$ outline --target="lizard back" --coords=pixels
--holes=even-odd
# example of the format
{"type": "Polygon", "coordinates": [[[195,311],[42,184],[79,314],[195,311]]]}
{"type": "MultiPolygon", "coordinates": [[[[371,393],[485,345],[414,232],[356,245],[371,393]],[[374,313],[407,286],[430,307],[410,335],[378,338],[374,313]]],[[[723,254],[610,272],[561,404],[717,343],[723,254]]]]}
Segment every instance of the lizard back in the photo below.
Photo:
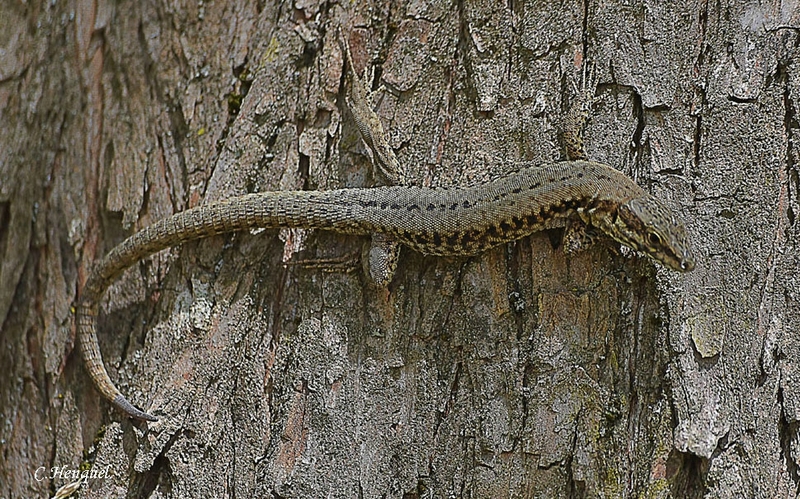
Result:
{"type": "MultiPolygon", "coordinates": [[[[228,202],[207,206],[203,210],[215,209],[193,223],[203,228],[218,227],[216,233],[248,227],[297,227],[327,230],[353,234],[385,233],[423,254],[440,255],[467,255],[476,254],[498,244],[518,239],[536,231],[561,226],[579,210],[598,208],[612,209],[615,205],[632,198],[649,195],[621,173],[603,164],[580,161],[556,163],[538,168],[527,168],[496,181],[472,188],[437,189],[399,186],[325,191],[282,191],[253,194],[228,202]],[[217,214],[212,212],[226,212],[235,211],[230,221],[210,222],[217,214]],[[247,220],[243,227],[233,220],[247,220]]],[[[183,223],[175,221],[183,233],[183,223]]]]}
{"type": "Polygon", "coordinates": [[[565,161],[534,168],[527,168],[503,178],[476,187],[440,189],[400,186],[322,191],[278,191],[250,194],[177,213],[134,234],[112,250],[91,273],[83,288],[77,313],[78,335],[88,370],[102,394],[124,412],[138,419],[155,420],[152,416],[132,406],[112,383],[103,364],[95,332],[95,319],[102,294],[118,275],[136,262],[156,252],[181,243],[220,234],[258,228],[296,227],[328,230],[352,234],[385,234],[426,255],[470,255],[544,229],[562,226],[573,216],[597,226],[617,241],[642,251],[671,268],[682,271],[692,270],[694,262],[683,227],[662,204],[620,172],[606,165],[585,161],[565,161]]]}

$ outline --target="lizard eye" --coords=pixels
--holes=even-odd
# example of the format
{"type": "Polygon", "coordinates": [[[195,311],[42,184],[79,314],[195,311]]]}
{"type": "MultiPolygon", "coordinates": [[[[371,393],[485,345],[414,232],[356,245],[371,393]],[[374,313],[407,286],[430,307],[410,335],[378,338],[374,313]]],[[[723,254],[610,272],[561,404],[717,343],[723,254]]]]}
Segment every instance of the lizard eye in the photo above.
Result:
{"type": "Polygon", "coordinates": [[[651,231],[648,235],[648,239],[651,245],[655,246],[659,246],[662,244],[662,240],[660,236],[656,233],[651,231]]]}

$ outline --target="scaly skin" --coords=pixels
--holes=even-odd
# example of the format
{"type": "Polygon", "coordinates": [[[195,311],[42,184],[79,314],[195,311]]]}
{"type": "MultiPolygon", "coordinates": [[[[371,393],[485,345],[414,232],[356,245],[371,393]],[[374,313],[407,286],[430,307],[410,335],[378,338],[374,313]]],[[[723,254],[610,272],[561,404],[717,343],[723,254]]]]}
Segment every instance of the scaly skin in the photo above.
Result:
{"type": "Polygon", "coordinates": [[[438,189],[399,186],[325,191],[280,191],[251,194],[181,212],[137,232],[111,251],[92,272],[83,290],[77,314],[78,335],[88,371],[101,393],[117,407],[134,418],[153,421],[157,419],[133,407],[112,383],[103,365],[94,326],[99,300],[106,289],[126,268],[151,254],[178,244],[215,235],[258,228],[300,227],[363,235],[384,234],[421,253],[432,255],[474,255],[500,244],[515,240],[544,229],[564,226],[570,218],[578,217],[588,224],[598,227],[614,239],[653,258],[671,269],[685,272],[694,269],[694,258],[683,226],[666,207],[620,172],[606,165],[583,161],[565,161],[538,168],[528,168],[490,183],[470,188],[438,189]]]}
{"type": "Polygon", "coordinates": [[[371,277],[380,284],[391,280],[399,243],[428,255],[473,255],[544,229],[564,226],[575,218],[599,228],[618,242],[644,253],[673,270],[688,272],[694,268],[694,259],[684,228],[671,211],[626,176],[607,165],[587,161],[581,135],[594,95],[594,82],[584,81],[582,92],[564,123],[564,139],[569,161],[527,168],[503,178],[472,188],[434,189],[407,186],[398,162],[385,137],[380,121],[371,109],[365,87],[353,71],[350,49],[340,34],[349,90],[346,100],[365,143],[373,152],[374,165],[383,182],[400,186],[324,191],[281,191],[252,194],[188,210],[160,221],[138,232],[113,249],[92,271],[82,291],[77,312],[78,337],[89,374],[102,395],[132,418],[156,422],[157,418],[131,405],[110,380],[103,363],[94,329],[99,302],[105,290],[125,269],[151,254],[182,243],[215,235],[258,228],[298,227],[373,236],[373,246],[369,256],[371,277]]]}

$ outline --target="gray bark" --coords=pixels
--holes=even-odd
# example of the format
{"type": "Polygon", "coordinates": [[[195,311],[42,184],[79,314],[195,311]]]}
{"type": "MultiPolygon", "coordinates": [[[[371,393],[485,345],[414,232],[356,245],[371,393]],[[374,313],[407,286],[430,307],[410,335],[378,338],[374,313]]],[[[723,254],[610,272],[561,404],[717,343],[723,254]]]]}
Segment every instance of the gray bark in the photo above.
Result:
{"type": "Polygon", "coordinates": [[[790,2],[669,3],[440,1],[383,3],[109,2],[0,3],[0,367],[0,497],[50,496],[69,480],[36,480],[38,467],[109,466],[110,475],[82,486],[81,497],[716,497],[797,497],[800,483],[800,301],[798,123],[800,10],[790,2]],[[586,134],[589,157],[623,170],[681,214],[692,234],[699,260],[695,272],[678,276],[603,239],[587,250],[566,254],[555,234],[539,234],[468,260],[431,258],[405,251],[389,293],[374,289],[360,271],[282,264],[284,253],[303,260],[357,259],[364,240],[326,233],[292,234],[284,245],[273,231],[215,238],[160,253],[129,270],[107,293],[99,326],[101,347],[113,378],[134,403],[165,416],[144,431],[108,408],[88,380],[75,345],[71,305],[93,262],[135,230],[188,207],[257,190],[370,186],[369,160],[343,103],[337,25],[348,34],[358,67],[374,69],[377,111],[408,177],[421,185],[465,185],[514,168],[514,162],[558,159],[558,128],[584,63],[597,64],[600,96],[586,134]]]}

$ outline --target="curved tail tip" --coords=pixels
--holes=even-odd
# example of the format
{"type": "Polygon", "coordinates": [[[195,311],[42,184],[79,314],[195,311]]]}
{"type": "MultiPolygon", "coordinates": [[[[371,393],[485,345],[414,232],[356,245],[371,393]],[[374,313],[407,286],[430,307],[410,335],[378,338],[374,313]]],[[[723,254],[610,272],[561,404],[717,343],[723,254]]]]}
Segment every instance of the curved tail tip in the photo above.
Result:
{"type": "Polygon", "coordinates": [[[113,399],[113,405],[125,413],[132,418],[139,420],[146,421],[157,422],[158,418],[142,411],[132,405],[123,395],[119,394],[113,399]]]}

